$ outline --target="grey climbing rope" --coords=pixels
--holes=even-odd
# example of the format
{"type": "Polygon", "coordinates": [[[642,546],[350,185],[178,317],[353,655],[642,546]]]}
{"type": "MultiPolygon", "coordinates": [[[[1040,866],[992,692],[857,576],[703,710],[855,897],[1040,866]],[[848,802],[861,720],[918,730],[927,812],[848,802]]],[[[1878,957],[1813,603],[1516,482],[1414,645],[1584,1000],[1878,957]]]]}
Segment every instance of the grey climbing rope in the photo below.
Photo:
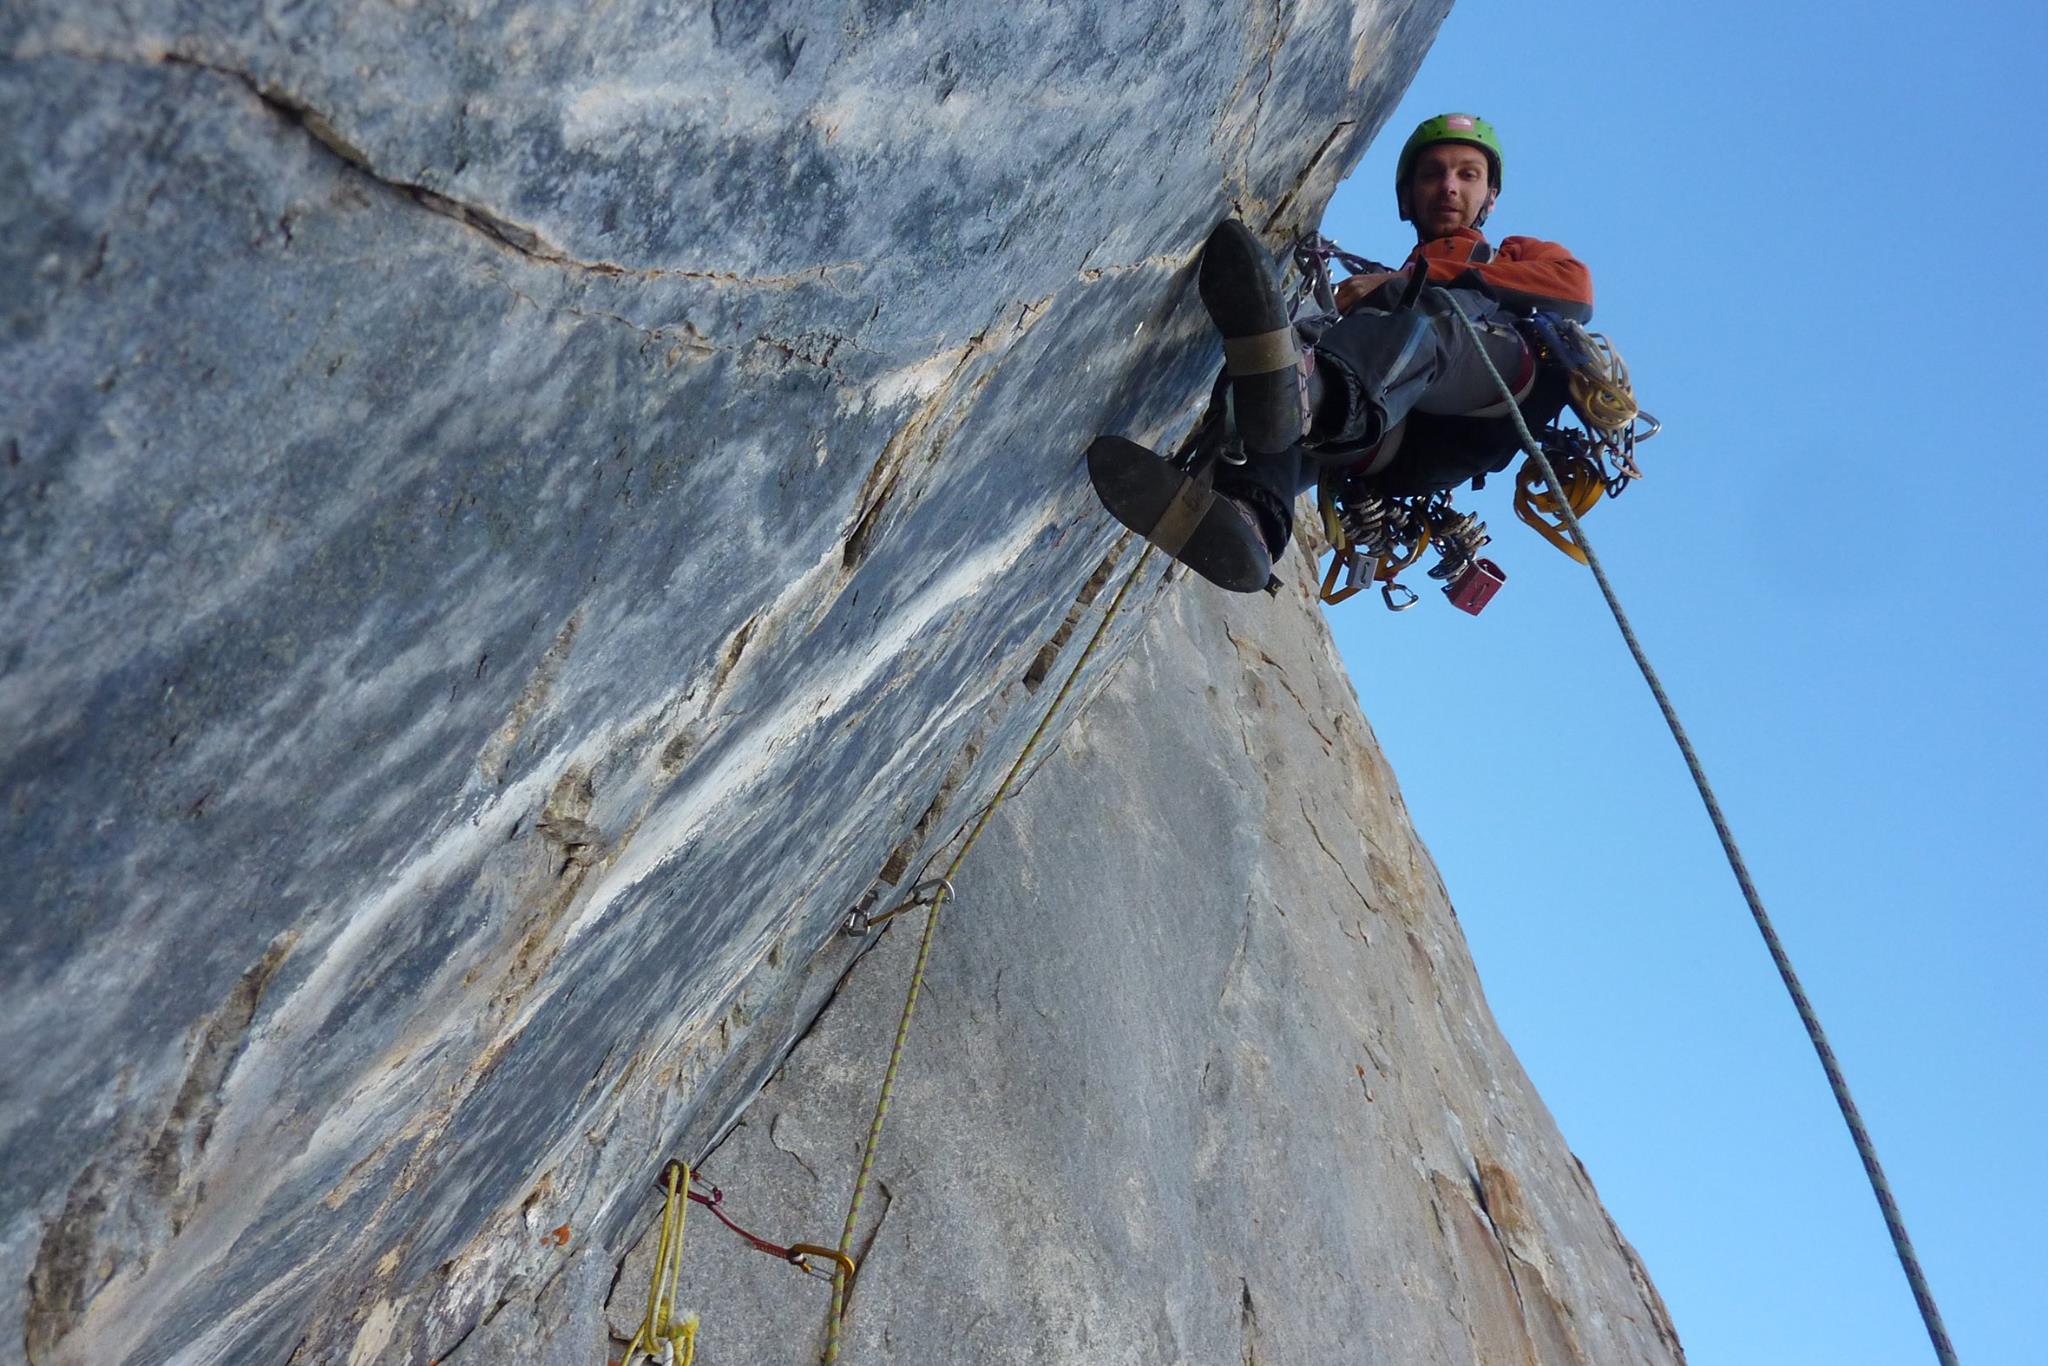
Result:
{"type": "Polygon", "coordinates": [[[1505,398],[1522,446],[1536,464],[1598,584],[1628,648],[1651,691],[1682,754],[1753,917],[1818,1056],[1856,1148],[1941,1366],[1958,1366],[1958,1360],[1871,1139],[1815,1011],[1772,924],[1702,764],[1665,689],[1645,653],[1609,579],[1540,443],[1535,439],[1513,400],[1512,390],[1494,364],[1473,321],[1447,289],[1432,287],[1472,335],[1477,352],[1505,398]]]}

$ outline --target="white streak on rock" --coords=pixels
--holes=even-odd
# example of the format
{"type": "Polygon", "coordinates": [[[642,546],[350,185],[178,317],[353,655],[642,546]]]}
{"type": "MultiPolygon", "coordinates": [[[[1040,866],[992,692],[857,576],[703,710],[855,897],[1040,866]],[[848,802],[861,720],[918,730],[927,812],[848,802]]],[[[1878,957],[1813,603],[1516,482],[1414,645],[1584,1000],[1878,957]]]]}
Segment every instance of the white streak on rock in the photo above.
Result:
{"type": "Polygon", "coordinates": [[[949,612],[962,606],[1021,556],[1043,530],[1043,519],[1030,519],[950,569],[909,600],[844,668],[785,689],[783,704],[750,727],[747,736],[684,790],[668,809],[655,813],[643,824],[630,850],[606,873],[564,938],[565,946],[599,921],[619,897],[662,868],[698,834],[716,809],[749,793],[777,766],[782,755],[812,731],[826,727],[886,669],[901,667],[911,640],[949,612]]]}

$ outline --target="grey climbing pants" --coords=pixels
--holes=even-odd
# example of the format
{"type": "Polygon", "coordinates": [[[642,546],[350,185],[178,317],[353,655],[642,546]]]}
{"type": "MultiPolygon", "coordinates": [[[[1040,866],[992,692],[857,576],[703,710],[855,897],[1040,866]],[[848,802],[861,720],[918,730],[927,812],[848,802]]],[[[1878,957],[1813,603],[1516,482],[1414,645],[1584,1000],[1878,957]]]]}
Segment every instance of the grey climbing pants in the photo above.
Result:
{"type": "MultiPolygon", "coordinates": [[[[1320,395],[1304,445],[1274,454],[1249,454],[1246,464],[1217,477],[1219,491],[1251,499],[1270,516],[1273,503],[1290,510],[1297,495],[1314,485],[1322,466],[1353,464],[1412,412],[1447,415],[1468,414],[1500,403],[1500,392],[1473,338],[1440,294],[1431,290],[1416,309],[1394,312],[1359,309],[1333,322],[1315,338],[1311,352],[1320,395]]],[[[1496,302],[1474,290],[1447,290],[1480,328],[1487,354],[1505,379],[1513,385],[1524,364],[1527,348],[1496,302]]]]}
{"type": "Polygon", "coordinates": [[[1500,393],[1472,336],[1444,299],[1447,293],[1479,327],[1494,365],[1512,384],[1523,363],[1524,343],[1493,300],[1476,291],[1456,290],[1427,294],[1416,309],[1400,312],[1357,310],[1333,323],[1316,341],[1314,351],[1329,397],[1311,435],[1314,446],[1335,452],[1370,445],[1413,411],[1445,415],[1465,414],[1500,402],[1500,393]]]}

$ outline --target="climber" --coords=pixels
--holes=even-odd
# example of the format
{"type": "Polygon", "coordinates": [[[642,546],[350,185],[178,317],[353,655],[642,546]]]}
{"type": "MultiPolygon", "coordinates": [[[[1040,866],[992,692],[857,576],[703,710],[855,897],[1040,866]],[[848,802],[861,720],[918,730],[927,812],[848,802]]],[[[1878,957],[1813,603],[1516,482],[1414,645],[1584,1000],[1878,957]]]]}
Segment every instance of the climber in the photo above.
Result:
{"type": "Polygon", "coordinates": [[[1565,403],[1562,382],[1543,373],[1515,321],[1539,308],[1582,323],[1592,317],[1590,273],[1560,245],[1527,237],[1508,237],[1495,249],[1480,232],[1502,189],[1503,156],[1493,126],[1473,115],[1450,113],[1423,121],[1401,149],[1395,183],[1400,218],[1414,225],[1417,241],[1401,270],[1364,271],[1343,280],[1334,294],[1339,316],[1291,322],[1272,261],[1250,229],[1233,218],[1218,223],[1204,246],[1197,277],[1202,301],[1224,342],[1226,374],[1245,460],[1215,468],[1213,494],[1176,466],[1131,443],[1105,438],[1089,451],[1091,477],[1111,512],[1216,584],[1242,593],[1260,590],[1293,532],[1293,501],[1328,468],[1394,496],[1448,489],[1504,468],[1517,451],[1514,429],[1472,336],[1452,311],[1452,298],[1478,324],[1488,352],[1533,427],[1551,420],[1565,403]]]}

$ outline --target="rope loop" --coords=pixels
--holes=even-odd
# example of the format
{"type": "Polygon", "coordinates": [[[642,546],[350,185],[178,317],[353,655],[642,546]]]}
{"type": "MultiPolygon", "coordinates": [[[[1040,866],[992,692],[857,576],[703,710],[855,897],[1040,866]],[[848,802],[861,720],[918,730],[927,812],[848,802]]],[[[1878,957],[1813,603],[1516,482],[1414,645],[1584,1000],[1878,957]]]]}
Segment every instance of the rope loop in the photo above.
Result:
{"type": "Polygon", "coordinates": [[[691,1312],[676,1320],[674,1314],[688,1200],[682,1198],[692,1177],[687,1163],[672,1159],[663,1169],[659,1184],[665,1197],[646,1313],[622,1360],[621,1366],[634,1366],[643,1359],[665,1366],[692,1366],[699,1323],[698,1314],[691,1312]]]}

